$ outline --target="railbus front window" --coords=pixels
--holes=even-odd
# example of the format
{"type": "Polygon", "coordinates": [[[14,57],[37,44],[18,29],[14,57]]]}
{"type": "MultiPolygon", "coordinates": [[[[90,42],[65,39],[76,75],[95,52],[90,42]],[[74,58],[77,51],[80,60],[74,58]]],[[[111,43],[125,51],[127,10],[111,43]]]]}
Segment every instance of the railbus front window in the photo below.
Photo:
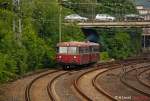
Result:
{"type": "Polygon", "coordinates": [[[68,54],[77,54],[78,52],[78,51],[77,47],[68,47],[68,54]]]}
{"type": "Polygon", "coordinates": [[[59,53],[67,54],[67,47],[59,47],[59,53]]]}

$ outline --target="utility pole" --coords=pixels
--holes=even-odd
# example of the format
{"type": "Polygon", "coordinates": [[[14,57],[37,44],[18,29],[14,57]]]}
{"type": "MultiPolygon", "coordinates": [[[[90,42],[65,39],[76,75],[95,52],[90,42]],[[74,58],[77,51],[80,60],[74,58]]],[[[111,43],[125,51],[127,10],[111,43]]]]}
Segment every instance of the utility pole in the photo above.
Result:
{"type": "Polygon", "coordinates": [[[20,34],[21,37],[22,30],[22,26],[21,13],[20,15],[21,11],[20,0],[16,0],[18,1],[18,11],[19,9],[18,13],[19,13],[18,26],[19,30],[18,31],[20,34]]]}
{"type": "MultiPolygon", "coordinates": [[[[16,25],[15,16],[13,19],[13,32],[16,32],[16,25]]],[[[16,6],[16,1],[14,0],[12,0],[12,6],[13,4],[12,11],[15,12],[15,7],[16,9],[15,4],[16,6]]]]}
{"type": "Polygon", "coordinates": [[[95,3],[96,2],[92,1],[90,7],[92,4],[92,21],[94,21],[95,9],[95,3]]]}
{"type": "Polygon", "coordinates": [[[62,26],[61,21],[62,23],[61,17],[62,19],[62,13],[61,15],[62,11],[62,7],[61,4],[62,4],[61,0],[59,1],[58,1],[60,5],[59,6],[59,42],[63,41],[62,40],[62,26]]]}
{"type": "Polygon", "coordinates": [[[22,25],[21,14],[20,16],[21,11],[20,0],[12,0],[13,8],[14,13],[16,13],[17,17],[14,17],[13,22],[13,30],[15,34],[16,32],[15,38],[17,39],[15,40],[20,40],[21,35],[22,31],[22,25]]]}

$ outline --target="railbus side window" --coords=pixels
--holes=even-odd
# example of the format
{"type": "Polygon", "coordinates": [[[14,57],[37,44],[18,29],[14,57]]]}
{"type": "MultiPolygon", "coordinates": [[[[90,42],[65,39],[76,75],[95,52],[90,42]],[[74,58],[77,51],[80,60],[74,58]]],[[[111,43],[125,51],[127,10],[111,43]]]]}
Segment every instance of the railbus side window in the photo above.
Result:
{"type": "Polygon", "coordinates": [[[94,47],[92,47],[92,53],[94,53],[94,47]]]}
{"type": "Polygon", "coordinates": [[[84,53],[88,53],[88,48],[86,46],[85,51],[84,53]]]}
{"type": "Polygon", "coordinates": [[[84,50],[84,54],[88,53],[89,51],[89,47],[85,47],[84,50]]]}
{"type": "Polygon", "coordinates": [[[83,47],[79,47],[79,53],[82,54],[84,53],[84,48],[83,47]]]}
{"type": "Polygon", "coordinates": [[[86,53],[90,53],[90,47],[87,47],[86,49],[86,53]]]}
{"type": "Polygon", "coordinates": [[[99,47],[95,46],[92,47],[92,52],[95,53],[95,52],[99,52],[99,47]]]}
{"type": "Polygon", "coordinates": [[[101,47],[97,46],[97,52],[100,52],[100,48],[101,47]]]}
{"type": "Polygon", "coordinates": [[[94,53],[94,47],[92,45],[90,48],[90,52],[93,53],[94,53]]]}
{"type": "Polygon", "coordinates": [[[99,47],[95,46],[95,50],[93,51],[98,52],[99,52],[99,47]]]}
{"type": "Polygon", "coordinates": [[[92,46],[90,46],[89,49],[89,53],[92,53],[92,46]]]}
{"type": "Polygon", "coordinates": [[[88,47],[80,47],[79,50],[80,55],[81,54],[85,54],[90,52],[90,48],[88,47]]]}

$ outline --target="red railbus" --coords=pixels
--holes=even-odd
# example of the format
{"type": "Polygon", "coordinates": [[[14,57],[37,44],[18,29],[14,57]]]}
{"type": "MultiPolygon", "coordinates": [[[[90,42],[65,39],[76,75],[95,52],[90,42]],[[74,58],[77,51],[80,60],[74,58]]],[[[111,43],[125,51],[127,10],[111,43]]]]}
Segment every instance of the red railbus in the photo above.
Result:
{"type": "Polygon", "coordinates": [[[62,42],[57,44],[57,51],[56,60],[58,64],[62,65],[64,69],[67,69],[71,67],[71,66],[86,65],[84,64],[97,63],[95,62],[99,61],[99,45],[98,43],[88,42],[62,42]]]}

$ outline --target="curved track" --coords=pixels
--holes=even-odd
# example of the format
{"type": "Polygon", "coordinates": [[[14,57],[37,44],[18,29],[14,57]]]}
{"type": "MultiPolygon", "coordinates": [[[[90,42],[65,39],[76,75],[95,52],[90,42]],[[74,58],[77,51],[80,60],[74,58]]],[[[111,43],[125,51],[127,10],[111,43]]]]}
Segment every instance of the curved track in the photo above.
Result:
{"type": "MultiPolygon", "coordinates": [[[[88,95],[83,91],[81,91],[85,88],[81,88],[80,85],[80,81],[85,75],[89,75],[90,73],[95,72],[100,70],[102,69],[106,69],[103,71],[98,73],[98,72],[97,73],[99,74],[95,74],[91,80],[90,79],[91,84],[95,90],[99,93],[97,94],[101,94],[109,99],[109,101],[113,100],[114,101],[118,101],[118,100],[114,98],[111,94],[107,93],[106,91],[101,88],[98,87],[96,81],[96,80],[98,77],[100,75],[104,73],[112,70],[117,68],[121,68],[123,66],[121,65],[127,66],[134,65],[147,62],[147,60],[145,59],[129,59],[127,60],[119,61],[107,63],[103,63],[99,64],[93,66],[93,69],[87,69],[82,71],[81,75],[80,75],[75,79],[74,80],[73,85],[75,89],[75,92],[79,93],[75,96],[78,96],[79,95],[82,100],[93,101],[93,100],[90,95],[88,95]]],[[[61,71],[62,73],[61,73],[58,75],[54,77],[53,77],[52,81],[51,79],[47,85],[47,92],[50,100],[53,101],[59,101],[60,99],[58,95],[57,95],[55,91],[55,87],[53,87],[55,83],[54,82],[62,76],[67,74],[70,72],[68,71],[63,71],[63,73],[61,70],[53,70],[55,71],[47,72],[46,73],[39,76],[32,80],[26,88],[25,93],[25,100],[28,101],[34,101],[31,98],[31,88],[34,83],[38,80],[48,75],[52,75],[53,74],[61,71]]],[[[141,72],[139,75],[142,74],[141,72]]],[[[80,71],[81,70],[77,71],[80,72],[80,71]]]]}
{"type": "MultiPolygon", "coordinates": [[[[25,100],[28,101],[32,101],[31,97],[30,96],[30,90],[34,82],[43,77],[47,75],[55,73],[60,71],[61,70],[57,70],[55,71],[49,72],[41,75],[32,80],[26,88],[25,93],[25,100]]],[[[49,95],[50,97],[51,99],[51,95],[49,95]]]]}
{"type": "MultiPolygon", "coordinates": [[[[96,85],[95,81],[98,76],[100,74],[108,71],[112,69],[119,68],[120,68],[122,64],[127,65],[125,66],[130,65],[136,64],[140,61],[137,62],[137,60],[133,60],[132,63],[129,59],[129,61],[127,60],[125,61],[119,61],[115,63],[110,63],[109,65],[107,64],[100,65],[103,66],[101,68],[97,68],[86,72],[80,75],[74,82],[74,86],[80,95],[84,98],[89,101],[93,101],[93,99],[92,99],[87,95],[83,92],[85,91],[82,91],[79,85],[80,80],[83,76],[95,71],[99,70],[103,68],[107,68],[108,69],[104,71],[99,73],[97,76],[96,74],[96,77],[91,81],[93,86],[98,92],[103,94],[111,100],[115,101],[116,99],[112,96],[103,90],[98,88],[96,85]]],[[[141,62],[145,62],[145,59],[144,61],[142,60],[141,62]]],[[[99,65],[96,66],[99,67],[99,65]]]]}
{"type": "Polygon", "coordinates": [[[119,66],[119,64],[110,65],[112,64],[108,65],[104,64],[100,66],[103,66],[101,68],[97,68],[86,72],[80,75],[74,82],[74,86],[75,88],[82,97],[89,101],[94,101],[82,91],[81,90],[80,86],[79,85],[80,80],[84,75],[88,75],[87,74],[92,72],[95,71],[99,70],[103,68],[108,68],[112,66],[119,66]]]}
{"type": "MultiPolygon", "coordinates": [[[[104,90],[104,89],[99,86],[98,85],[96,81],[100,75],[101,75],[107,72],[115,69],[116,69],[121,67],[113,67],[109,69],[107,69],[107,70],[100,73],[96,75],[92,82],[94,87],[96,88],[94,89],[96,89],[101,93],[108,97],[110,100],[114,101],[118,101],[118,99],[114,99],[116,98],[110,94],[104,90]]],[[[136,63],[130,64],[131,63],[126,64],[126,66],[136,64],[138,64],[138,62],[134,62],[136,63]]]]}
{"type": "Polygon", "coordinates": [[[120,67],[113,67],[115,68],[107,69],[107,70],[100,73],[96,75],[92,82],[92,83],[96,90],[97,90],[101,93],[108,97],[109,99],[113,101],[117,101],[114,97],[107,92],[101,88],[97,86],[96,80],[98,77],[100,75],[113,69],[118,68],[120,67]]]}
{"type": "Polygon", "coordinates": [[[57,76],[51,80],[47,86],[47,91],[49,96],[52,101],[57,101],[57,99],[53,92],[53,90],[52,86],[53,82],[63,75],[67,74],[69,72],[64,72],[66,73],[63,73],[57,76]]]}
{"type": "Polygon", "coordinates": [[[150,87],[150,83],[148,83],[142,79],[146,79],[144,78],[139,78],[148,71],[149,71],[150,74],[150,68],[147,69],[146,69],[139,73],[138,74],[137,78],[140,83],[148,87],[149,89],[150,87]]]}
{"type": "MultiPolygon", "coordinates": [[[[149,67],[150,67],[150,65],[147,66],[141,67],[140,68],[135,68],[128,71],[127,71],[126,74],[124,74],[120,77],[120,81],[124,84],[130,88],[133,89],[136,91],[142,94],[147,96],[150,97],[150,92],[149,93],[143,90],[147,90],[148,88],[147,86],[144,85],[144,86],[141,85],[142,86],[142,89],[138,88],[136,85],[138,85],[141,84],[141,82],[139,82],[139,80],[138,80],[138,74],[137,73],[140,69],[145,69],[146,68],[146,71],[148,67],[150,69],[149,67]],[[127,82],[128,81],[128,78],[126,77],[126,75],[129,75],[129,73],[134,72],[135,71],[136,73],[135,73],[135,77],[134,77],[135,79],[133,79],[134,81],[136,80],[138,82],[134,83],[134,85],[133,84],[131,85],[131,83],[127,82]],[[146,86],[144,87],[144,86],[146,86]],[[138,84],[137,84],[138,83],[138,84]]],[[[133,76],[133,75],[132,75],[133,76]]],[[[132,78],[133,78],[133,77],[132,78]]]]}

